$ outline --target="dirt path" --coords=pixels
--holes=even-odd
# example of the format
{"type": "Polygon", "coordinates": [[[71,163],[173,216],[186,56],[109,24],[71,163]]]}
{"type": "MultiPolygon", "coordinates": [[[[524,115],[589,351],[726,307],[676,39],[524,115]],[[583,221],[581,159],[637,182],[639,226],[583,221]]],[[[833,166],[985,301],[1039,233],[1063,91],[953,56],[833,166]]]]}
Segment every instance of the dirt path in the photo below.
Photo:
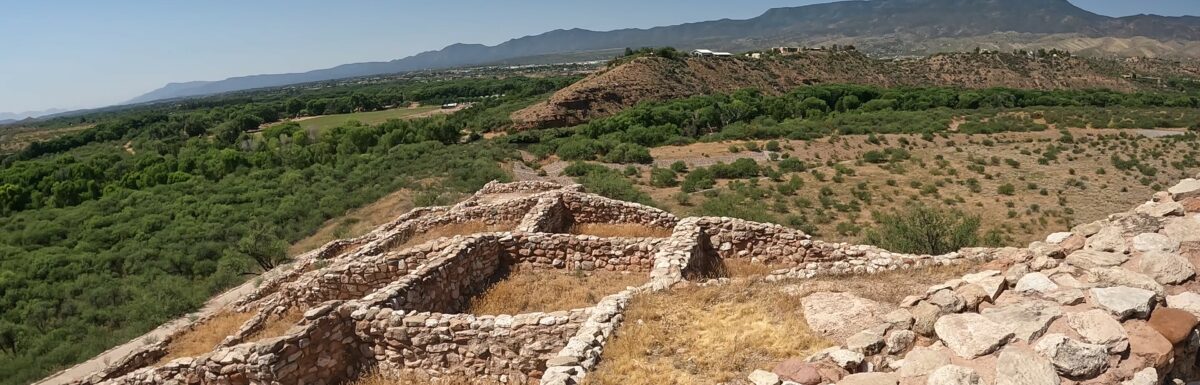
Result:
{"type": "Polygon", "coordinates": [[[168,322],[149,332],[126,343],[112,348],[86,361],[64,370],[58,372],[34,384],[35,385],[62,385],[83,379],[96,372],[104,369],[109,365],[118,361],[145,345],[150,341],[159,341],[189,323],[189,316],[203,317],[217,312],[255,290],[255,281],[251,280],[210,299],[198,312],[187,315],[168,322]]]}

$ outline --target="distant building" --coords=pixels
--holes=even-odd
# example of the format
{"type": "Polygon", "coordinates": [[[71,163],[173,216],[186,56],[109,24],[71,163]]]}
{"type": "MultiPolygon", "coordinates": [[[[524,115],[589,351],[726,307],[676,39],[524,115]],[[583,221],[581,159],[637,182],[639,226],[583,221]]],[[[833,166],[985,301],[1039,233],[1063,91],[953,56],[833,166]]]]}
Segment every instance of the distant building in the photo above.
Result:
{"type": "Polygon", "coordinates": [[[457,103],[446,103],[441,106],[442,109],[452,109],[458,107],[459,104],[457,103]]]}

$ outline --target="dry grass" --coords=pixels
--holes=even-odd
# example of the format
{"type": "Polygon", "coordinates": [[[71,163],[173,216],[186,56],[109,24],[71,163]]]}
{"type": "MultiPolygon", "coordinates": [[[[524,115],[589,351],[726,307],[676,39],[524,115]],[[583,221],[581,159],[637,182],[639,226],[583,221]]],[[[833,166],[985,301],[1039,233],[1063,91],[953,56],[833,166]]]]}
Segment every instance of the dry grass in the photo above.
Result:
{"type": "Polygon", "coordinates": [[[376,370],[370,370],[370,371],[347,384],[352,385],[499,385],[498,382],[485,379],[474,378],[470,378],[463,376],[448,376],[437,379],[432,379],[419,375],[411,373],[393,374],[389,374],[376,370]]]}
{"type": "Polygon", "coordinates": [[[268,319],[261,330],[246,339],[247,342],[253,342],[281,336],[302,320],[304,311],[298,308],[294,308],[283,314],[272,316],[268,319]]]}
{"type": "Polygon", "coordinates": [[[884,303],[897,303],[905,296],[925,291],[927,287],[978,269],[976,264],[963,265],[883,273],[871,276],[834,276],[817,278],[800,283],[737,281],[725,286],[691,287],[635,297],[626,312],[625,320],[614,339],[606,345],[599,368],[584,381],[590,385],[714,384],[740,379],[755,369],[766,369],[786,358],[806,356],[817,350],[830,346],[831,342],[811,332],[802,314],[801,299],[809,294],[820,291],[847,292],[884,303]]]}
{"type": "Polygon", "coordinates": [[[217,315],[179,336],[169,343],[167,347],[167,355],[160,359],[158,365],[178,358],[191,357],[210,352],[218,344],[227,337],[235,332],[248,320],[255,314],[249,312],[245,313],[226,312],[217,315]]]}
{"type": "Polygon", "coordinates": [[[788,268],[788,266],[780,265],[773,265],[754,262],[748,259],[723,259],[721,267],[725,270],[719,275],[733,278],[736,277],[748,277],[765,276],[776,270],[788,268]]]}
{"type": "Polygon", "coordinates": [[[488,290],[472,299],[467,312],[481,315],[520,314],[534,312],[546,312],[575,309],[593,306],[604,297],[618,292],[630,286],[638,286],[646,282],[648,278],[645,273],[627,273],[604,271],[597,271],[584,275],[569,274],[558,271],[519,271],[491,286],[488,290]]]}
{"type": "Polygon", "coordinates": [[[725,286],[694,287],[635,297],[626,312],[625,320],[616,337],[606,345],[598,370],[587,377],[585,383],[591,385],[689,384],[714,384],[742,378],[752,370],[789,357],[805,355],[830,345],[828,341],[812,334],[802,316],[800,298],[781,294],[778,285],[744,281],[725,286]]]}
{"type": "Polygon", "coordinates": [[[668,237],[672,234],[672,229],[660,227],[656,227],[639,224],[625,223],[612,224],[604,223],[580,223],[572,226],[569,231],[571,234],[584,235],[589,235],[601,237],[649,238],[663,238],[668,237]]]}
{"type": "Polygon", "coordinates": [[[470,222],[452,223],[436,226],[422,233],[416,234],[405,242],[394,247],[394,249],[398,249],[408,246],[415,245],[419,245],[432,240],[459,235],[467,235],[479,233],[508,231],[514,228],[516,224],[511,222],[507,222],[490,225],[480,221],[468,221],[470,222]]]}

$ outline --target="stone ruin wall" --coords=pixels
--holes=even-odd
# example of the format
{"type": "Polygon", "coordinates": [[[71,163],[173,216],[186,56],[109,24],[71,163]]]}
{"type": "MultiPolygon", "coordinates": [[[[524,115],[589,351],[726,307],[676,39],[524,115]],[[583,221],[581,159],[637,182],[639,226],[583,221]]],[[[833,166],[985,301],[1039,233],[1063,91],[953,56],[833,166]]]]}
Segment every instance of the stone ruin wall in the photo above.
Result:
{"type": "MultiPolygon", "coordinates": [[[[423,262],[416,261],[412,249],[381,254],[359,250],[324,259],[332,263],[349,262],[341,271],[347,279],[367,270],[355,270],[353,260],[410,264],[409,270],[385,273],[368,286],[376,290],[360,299],[343,300],[366,290],[360,289],[309,310],[302,322],[283,337],[222,348],[202,356],[177,360],[160,367],[96,376],[84,383],[140,384],[183,383],[335,383],[375,364],[384,369],[437,375],[452,374],[481,375],[510,383],[577,384],[598,362],[604,343],[612,338],[623,319],[622,311],[634,295],[670,288],[686,279],[705,280],[722,260],[737,258],[786,266],[765,279],[805,278],[821,274],[866,273],[972,260],[995,260],[1032,271],[1045,270],[1061,257],[1056,267],[1071,266],[1069,249],[1049,242],[1022,249],[967,249],[941,256],[895,254],[872,247],[813,241],[803,233],[777,226],[724,218],[677,218],[644,206],[578,193],[577,187],[555,190],[543,185],[524,186],[488,185],[500,193],[534,191],[532,196],[500,202],[529,210],[523,214],[508,210],[523,223],[539,223],[538,233],[516,232],[482,234],[430,242],[423,262]],[[483,288],[499,268],[583,269],[593,268],[649,273],[647,284],[605,297],[592,307],[565,312],[485,316],[457,314],[467,297],[483,288]],[[556,216],[586,223],[636,223],[674,227],[670,238],[624,239],[555,234],[564,230],[556,216]],[[617,215],[586,209],[581,201],[592,207],[613,207],[617,215]],[[447,251],[434,256],[427,255],[443,241],[447,251]]],[[[959,343],[938,337],[937,321],[943,316],[987,310],[998,297],[990,290],[976,290],[982,281],[992,286],[1000,276],[1002,285],[1019,292],[1020,268],[997,272],[987,271],[932,288],[926,296],[906,300],[905,309],[913,315],[911,323],[898,316],[887,325],[857,334],[844,346],[812,356],[812,363],[836,363],[851,381],[856,373],[886,375],[912,346],[897,350],[912,332],[914,341],[934,341],[936,347],[959,343]]],[[[1191,237],[1179,248],[1200,250],[1200,195],[1188,204],[1161,199],[1148,209],[1174,216],[1164,221],[1113,219],[1112,223],[1134,222],[1137,231],[1152,229],[1174,237],[1191,237]]],[[[1193,339],[1173,346],[1172,364],[1192,360],[1200,339],[1192,330],[1193,339]]],[[[1108,271],[1091,271],[1075,280],[1129,280],[1128,276],[1108,271]]],[[[496,207],[470,205],[426,212],[436,217],[456,215],[455,210],[482,212],[496,207]]],[[[364,237],[377,244],[409,223],[388,225],[364,237]]],[[[1066,243],[1099,243],[1090,237],[1112,230],[1100,229],[1086,237],[1077,231],[1066,243]]],[[[1184,365],[1163,366],[1158,373],[1188,373],[1184,365]]],[[[299,274],[310,279],[337,269],[326,268],[299,274]]],[[[431,218],[415,214],[408,221],[421,222],[431,218]]],[[[1078,271],[1050,271],[1051,277],[1078,271]]],[[[1138,366],[1125,359],[1116,367],[1138,366]]],[[[342,281],[328,281],[323,285],[340,286],[342,281]]]]}

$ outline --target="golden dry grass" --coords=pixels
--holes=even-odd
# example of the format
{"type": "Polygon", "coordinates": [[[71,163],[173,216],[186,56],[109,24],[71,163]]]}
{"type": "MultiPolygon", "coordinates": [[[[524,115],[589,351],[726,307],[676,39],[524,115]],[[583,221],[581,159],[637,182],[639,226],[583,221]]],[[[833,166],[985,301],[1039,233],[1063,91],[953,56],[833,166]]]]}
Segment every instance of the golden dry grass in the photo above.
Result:
{"type": "Polygon", "coordinates": [[[299,308],[294,308],[283,314],[269,317],[262,329],[247,338],[247,342],[253,342],[281,336],[302,320],[304,311],[299,308]]]}
{"type": "Polygon", "coordinates": [[[468,312],[483,315],[518,314],[534,312],[547,312],[583,308],[595,305],[604,297],[618,292],[630,286],[639,286],[648,280],[646,273],[627,273],[604,271],[597,271],[584,275],[571,274],[559,271],[519,271],[513,273],[470,301],[468,312]]]}
{"type": "Polygon", "coordinates": [[[754,262],[748,259],[734,259],[730,258],[721,260],[721,268],[725,270],[718,275],[734,278],[735,277],[746,277],[765,276],[774,271],[787,268],[789,266],[777,265],[772,265],[754,262]]]}
{"type": "Polygon", "coordinates": [[[716,384],[742,378],[752,370],[789,357],[806,355],[831,344],[811,333],[801,314],[801,298],[781,294],[777,285],[741,281],[727,286],[693,287],[635,297],[626,312],[625,320],[616,337],[605,346],[600,366],[584,380],[589,385],[692,384],[716,384]]]}
{"type": "Polygon", "coordinates": [[[660,227],[656,227],[639,224],[623,223],[614,224],[604,223],[579,223],[572,226],[569,231],[571,234],[584,235],[589,235],[601,237],[620,237],[663,238],[668,237],[672,234],[672,229],[660,227]]]}
{"type": "Polygon", "coordinates": [[[831,276],[796,282],[769,283],[741,280],[724,286],[690,287],[635,297],[626,312],[625,320],[614,338],[605,347],[600,365],[584,382],[588,385],[714,384],[740,379],[755,369],[766,369],[786,358],[806,356],[817,350],[830,346],[831,342],[811,332],[802,314],[801,300],[810,293],[821,291],[847,292],[883,303],[897,303],[905,296],[925,291],[927,287],[978,269],[977,263],[953,266],[891,272],[868,276],[831,276]]]}
{"type": "Polygon", "coordinates": [[[218,344],[227,337],[235,332],[248,320],[255,314],[248,312],[244,313],[226,312],[217,315],[179,336],[170,342],[167,347],[167,355],[160,359],[158,365],[178,358],[195,356],[210,352],[218,344]]]}
{"type": "Polygon", "coordinates": [[[498,385],[498,382],[484,379],[474,378],[470,378],[463,376],[447,376],[434,380],[413,373],[393,374],[384,373],[373,369],[347,384],[352,385],[498,385]]]}
{"type": "Polygon", "coordinates": [[[290,246],[288,251],[289,255],[298,255],[323,245],[333,240],[338,239],[356,237],[366,233],[378,226],[392,220],[413,208],[412,198],[413,194],[412,190],[406,189],[400,189],[370,204],[351,211],[342,216],[327,220],[318,230],[311,235],[300,240],[290,246]]]}
{"type": "Polygon", "coordinates": [[[408,246],[419,245],[432,240],[459,235],[467,235],[479,233],[508,231],[514,228],[516,224],[511,222],[498,223],[490,225],[480,221],[468,221],[470,222],[452,223],[436,226],[422,233],[416,234],[406,241],[394,247],[393,249],[399,249],[408,246]]]}

